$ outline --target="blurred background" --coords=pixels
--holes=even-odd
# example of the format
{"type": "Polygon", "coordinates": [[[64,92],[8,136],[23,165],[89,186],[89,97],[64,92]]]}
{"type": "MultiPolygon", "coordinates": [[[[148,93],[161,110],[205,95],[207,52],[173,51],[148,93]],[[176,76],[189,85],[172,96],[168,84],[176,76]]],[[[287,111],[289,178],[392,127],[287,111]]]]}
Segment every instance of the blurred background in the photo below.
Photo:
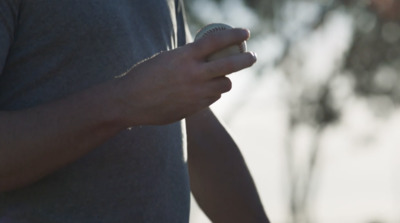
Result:
{"type": "MultiPolygon", "coordinates": [[[[251,29],[252,37],[248,42],[248,48],[258,54],[258,63],[250,69],[231,75],[234,88],[212,107],[217,115],[223,120],[239,144],[253,176],[265,208],[273,223],[388,223],[400,222],[400,112],[400,1],[396,0],[204,0],[185,0],[190,28],[193,35],[205,24],[216,22],[226,23],[236,27],[245,27],[251,29]]],[[[192,201],[191,223],[205,223],[210,222],[192,201]]]]}

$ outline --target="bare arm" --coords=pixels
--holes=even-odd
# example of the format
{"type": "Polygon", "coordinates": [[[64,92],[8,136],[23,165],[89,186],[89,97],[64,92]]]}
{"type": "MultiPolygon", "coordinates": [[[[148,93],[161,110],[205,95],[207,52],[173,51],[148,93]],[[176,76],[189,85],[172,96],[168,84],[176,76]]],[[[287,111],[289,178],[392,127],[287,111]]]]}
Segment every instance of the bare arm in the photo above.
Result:
{"type": "Polygon", "coordinates": [[[265,213],[251,176],[247,168],[244,160],[237,146],[225,129],[209,109],[206,109],[186,119],[187,123],[188,141],[188,162],[191,186],[193,194],[200,206],[208,217],[214,222],[238,222],[265,223],[269,221],[265,213]]]}
{"type": "Polygon", "coordinates": [[[112,98],[105,89],[112,87],[110,86],[102,85],[68,97],[59,101],[25,110],[12,112],[0,112],[0,191],[14,189],[35,181],[84,155],[92,149],[117,133],[124,126],[119,123],[117,118],[118,112],[112,98]]]}
{"type": "Polygon", "coordinates": [[[170,123],[181,119],[215,102],[222,93],[229,90],[229,82],[225,75],[250,66],[253,62],[251,54],[245,54],[211,63],[205,63],[206,56],[226,46],[236,44],[248,38],[248,33],[243,30],[236,29],[222,32],[219,34],[174,50],[162,53],[135,66],[124,76],[68,96],[63,99],[21,111],[0,111],[0,191],[12,190],[34,182],[81,157],[122,130],[130,126],[141,125],[154,125],[170,123]]]}

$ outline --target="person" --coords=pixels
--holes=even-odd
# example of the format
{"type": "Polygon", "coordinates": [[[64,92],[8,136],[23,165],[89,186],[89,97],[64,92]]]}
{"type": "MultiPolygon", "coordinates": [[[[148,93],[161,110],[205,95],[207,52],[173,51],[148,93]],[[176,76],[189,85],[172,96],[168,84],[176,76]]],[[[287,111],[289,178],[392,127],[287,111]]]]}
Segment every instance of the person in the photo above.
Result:
{"type": "Polygon", "coordinates": [[[209,62],[205,60],[206,56],[227,46],[237,44],[249,38],[249,32],[245,29],[226,30],[191,44],[186,22],[183,2],[179,0],[85,0],[34,1],[24,0],[1,0],[0,5],[0,218],[0,223],[86,222],[189,222],[190,191],[212,222],[269,222],[255,186],[238,147],[227,131],[208,107],[232,88],[227,74],[252,66],[257,61],[254,53],[244,53],[209,62]],[[184,151],[187,147],[187,161],[184,151]]]}

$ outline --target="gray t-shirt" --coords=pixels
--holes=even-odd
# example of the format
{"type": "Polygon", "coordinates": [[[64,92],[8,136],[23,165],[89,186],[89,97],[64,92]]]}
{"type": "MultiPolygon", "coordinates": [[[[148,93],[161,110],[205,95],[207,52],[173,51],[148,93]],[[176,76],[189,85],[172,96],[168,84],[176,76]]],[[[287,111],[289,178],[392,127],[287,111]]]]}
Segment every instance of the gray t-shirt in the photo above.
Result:
{"type": "MultiPolygon", "coordinates": [[[[172,49],[186,43],[187,30],[185,26],[181,0],[0,0],[0,109],[9,111],[23,109],[58,99],[70,94],[111,79],[125,72],[136,63],[158,52],[172,49]]],[[[54,223],[147,222],[188,222],[189,214],[190,192],[187,169],[183,155],[185,144],[184,127],[182,121],[163,126],[139,126],[122,132],[84,157],[37,182],[24,188],[0,194],[0,223],[54,223]]]]}

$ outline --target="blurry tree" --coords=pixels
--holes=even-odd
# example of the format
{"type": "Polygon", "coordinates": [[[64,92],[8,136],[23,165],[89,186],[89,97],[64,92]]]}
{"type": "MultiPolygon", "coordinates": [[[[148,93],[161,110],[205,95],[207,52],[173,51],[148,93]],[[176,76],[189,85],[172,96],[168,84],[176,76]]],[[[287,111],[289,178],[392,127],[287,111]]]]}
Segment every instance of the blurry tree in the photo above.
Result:
{"type": "MultiPolygon", "coordinates": [[[[289,109],[288,120],[288,127],[286,151],[289,183],[289,198],[288,205],[291,215],[290,222],[303,223],[313,222],[313,217],[309,210],[312,192],[311,188],[317,184],[315,172],[318,168],[319,155],[322,148],[320,143],[325,130],[340,120],[343,105],[346,98],[337,93],[337,83],[344,80],[351,88],[352,96],[367,100],[376,114],[383,115],[388,114],[400,101],[400,1],[393,0],[263,0],[186,0],[189,20],[196,28],[216,20],[206,10],[216,10],[220,16],[228,16],[230,10],[225,10],[228,4],[233,4],[251,11],[257,22],[252,21],[251,26],[253,39],[261,41],[262,39],[272,35],[278,38],[282,46],[282,50],[270,61],[259,61],[256,77],[261,77],[267,74],[266,69],[279,69],[283,71],[289,89],[285,100],[289,109]],[[327,70],[326,78],[315,84],[304,72],[306,50],[299,50],[299,46],[326,26],[330,18],[337,13],[345,15],[352,24],[352,37],[346,50],[333,63],[334,67],[327,70]],[[298,129],[304,126],[313,129],[313,141],[310,146],[307,161],[297,166],[296,145],[293,144],[298,129]],[[308,12],[300,14],[304,6],[313,9],[308,12]],[[207,4],[212,6],[202,8],[207,4]]],[[[238,100],[236,106],[241,108],[245,102],[246,94],[242,100],[238,100]]],[[[230,115],[231,119],[239,109],[232,109],[230,115]]],[[[256,80],[250,88],[255,90],[256,80]]]]}

